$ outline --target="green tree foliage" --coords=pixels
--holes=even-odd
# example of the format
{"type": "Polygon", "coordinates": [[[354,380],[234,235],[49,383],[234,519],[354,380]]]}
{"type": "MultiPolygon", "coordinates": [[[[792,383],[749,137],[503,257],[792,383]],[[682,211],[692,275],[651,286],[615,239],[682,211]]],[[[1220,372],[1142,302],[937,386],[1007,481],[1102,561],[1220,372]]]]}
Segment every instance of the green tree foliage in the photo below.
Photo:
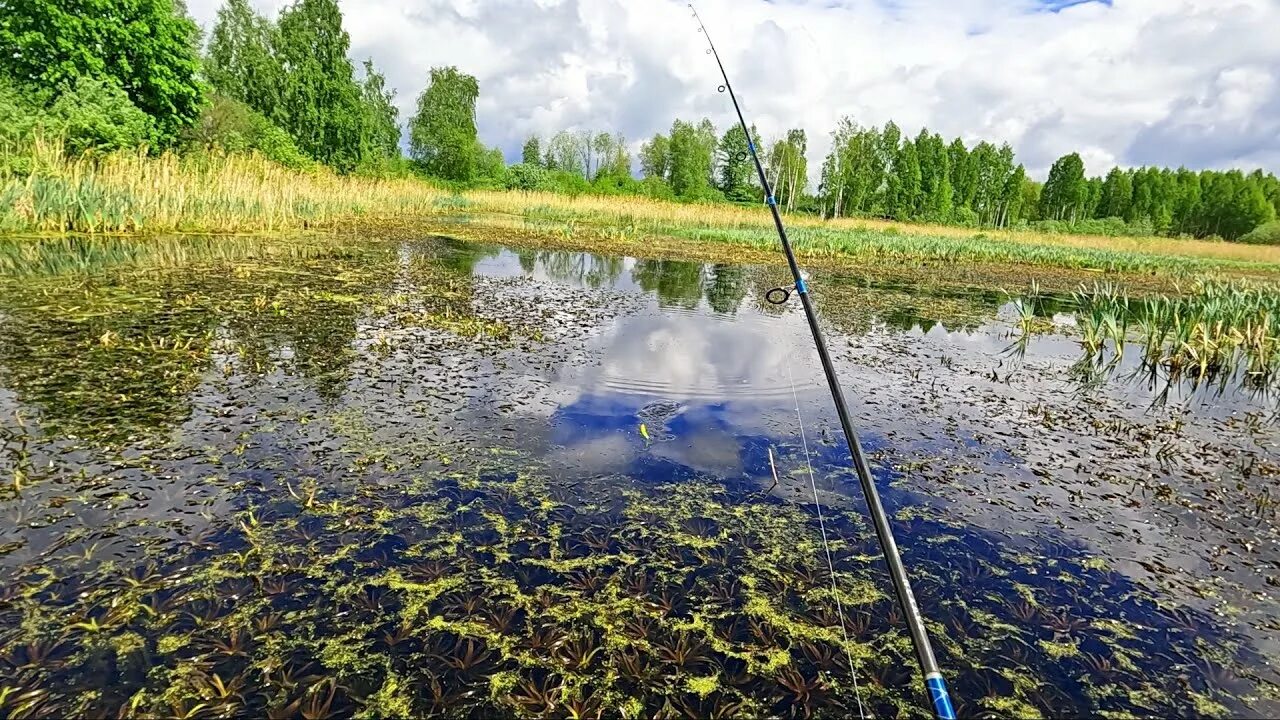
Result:
{"type": "Polygon", "coordinates": [[[589,173],[588,161],[591,153],[589,146],[590,137],[589,133],[569,131],[565,130],[555,134],[548,143],[546,152],[547,156],[546,164],[548,168],[572,174],[586,179],[589,173]]]}
{"type": "Polygon", "coordinates": [[[205,76],[218,95],[243,103],[286,131],[306,154],[341,171],[356,170],[376,174],[397,171],[400,157],[399,111],[394,104],[395,92],[387,88],[385,77],[365,60],[363,80],[357,81],[348,56],[349,38],[342,28],[342,16],[334,0],[300,0],[283,11],[277,24],[255,13],[246,0],[229,0],[219,11],[205,60],[205,76]]]}
{"type": "Polygon", "coordinates": [[[360,158],[356,167],[362,173],[380,175],[401,172],[402,160],[399,145],[402,130],[399,126],[399,110],[396,106],[396,91],[387,89],[387,78],[376,69],[372,60],[365,60],[365,77],[360,84],[360,106],[362,116],[360,120],[360,158]]]}
{"type": "Polygon", "coordinates": [[[522,164],[532,166],[541,164],[542,160],[540,145],[540,139],[536,135],[528,138],[522,148],[522,164]]]}
{"type": "Polygon", "coordinates": [[[674,122],[671,130],[669,148],[669,182],[677,198],[692,200],[715,199],[715,192],[712,184],[715,152],[718,142],[714,127],[709,120],[705,119],[696,125],[678,119],[674,122]]]}
{"type": "Polygon", "coordinates": [[[410,122],[410,144],[412,157],[425,171],[434,176],[453,181],[468,181],[475,175],[479,145],[475,107],[480,92],[476,78],[461,72],[455,67],[432,68],[430,83],[417,100],[418,113],[410,122]]]}
{"type": "Polygon", "coordinates": [[[671,167],[671,157],[670,138],[661,134],[656,134],[653,138],[642,145],[640,153],[641,170],[645,178],[661,181],[668,181],[671,167]]]}
{"type": "Polygon", "coordinates": [[[287,115],[287,108],[280,102],[283,71],[275,55],[277,40],[277,29],[271,21],[253,11],[247,0],[229,0],[219,11],[211,36],[204,64],[204,74],[212,88],[226,97],[249,105],[265,116],[283,124],[287,115]]]}
{"type": "Polygon", "coordinates": [[[353,170],[360,161],[365,113],[361,101],[361,91],[354,79],[352,63],[348,57],[349,37],[342,27],[342,15],[335,0],[299,0],[283,10],[279,18],[276,56],[282,70],[280,100],[285,111],[275,118],[289,132],[301,149],[312,157],[343,171],[353,170]]]}
{"type": "Polygon", "coordinates": [[[494,187],[504,187],[507,181],[507,168],[502,151],[498,148],[487,148],[478,143],[475,152],[475,179],[485,186],[494,187]]]}
{"type": "Polygon", "coordinates": [[[149,143],[154,137],[154,120],[133,104],[126,93],[110,80],[86,77],[76,79],[73,87],[50,98],[47,93],[31,92],[0,76],[0,147],[11,151],[24,149],[38,135],[45,139],[61,141],[69,154],[78,155],[88,152],[102,152],[135,148],[149,143]]]}
{"type": "Polygon", "coordinates": [[[102,101],[108,84],[124,90],[132,104],[152,118],[157,141],[169,143],[197,120],[204,101],[204,90],[196,78],[199,64],[194,48],[198,30],[190,20],[175,11],[172,0],[0,0],[0,72],[23,86],[52,90],[62,96],[69,92],[90,92],[90,86],[79,84],[82,78],[98,81],[96,99],[102,101]]]}
{"type": "Polygon", "coordinates": [[[1102,195],[1097,212],[1100,217],[1109,217],[1124,218],[1128,216],[1133,197],[1132,176],[1118,168],[1114,168],[1107,176],[1103,185],[1102,195]]]}
{"type": "Polygon", "coordinates": [[[922,170],[915,144],[908,142],[902,145],[894,162],[894,174],[891,180],[893,190],[891,194],[890,212],[896,219],[916,219],[922,215],[923,179],[922,170]]]}
{"type": "Polygon", "coordinates": [[[400,148],[401,133],[398,108],[394,105],[395,91],[387,89],[385,76],[376,70],[371,60],[365,60],[364,65],[364,78],[360,85],[362,115],[360,126],[362,132],[360,150],[360,165],[368,167],[380,167],[399,159],[401,155],[400,148]]]}
{"type": "Polygon", "coordinates": [[[940,135],[930,134],[927,129],[922,129],[915,141],[916,153],[921,172],[921,186],[920,219],[933,222],[943,222],[951,216],[954,190],[949,177],[950,162],[946,144],[940,135]]]}
{"type": "Polygon", "coordinates": [[[73,155],[91,151],[107,151],[137,147],[148,142],[153,136],[153,119],[132,103],[128,95],[111,80],[81,77],[70,90],[57,97],[48,110],[49,128],[63,138],[66,150],[73,155]]]}
{"type": "MultiPolygon", "coordinates": [[[[717,147],[716,160],[718,171],[718,187],[728,200],[735,202],[747,202],[760,199],[760,194],[754,164],[749,152],[748,139],[740,124],[734,124],[722,136],[717,147]]],[[[751,128],[752,136],[758,139],[758,132],[754,126],[751,128]]]]}
{"type": "Polygon", "coordinates": [[[505,185],[507,189],[514,190],[531,191],[551,189],[547,186],[547,179],[548,171],[539,163],[520,163],[512,165],[507,168],[505,185]]]}
{"type": "Polygon", "coordinates": [[[626,145],[625,137],[620,133],[611,134],[602,132],[596,134],[592,141],[592,148],[594,152],[595,169],[594,180],[602,182],[612,180],[615,185],[620,181],[624,181],[631,178],[631,157],[626,145]]]}
{"type": "Polygon", "coordinates": [[[1088,190],[1085,177],[1083,161],[1077,153],[1072,153],[1059,159],[1052,167],[1041,195],[1040,214],[1044,219],[1072,221],[1082,218],[1088,190]]]}
{"type": "Polygon", "coordinates": [[[185,132],[184,139],[188,147],[209,150],[219,149],[229,152],[243,152],[256,151],[276,162],[295,169],[305,169],[313,166],[315,162],[299,150],[289,134],[247,104],[215,93],[209,106],[194,127],[185,132]]]}

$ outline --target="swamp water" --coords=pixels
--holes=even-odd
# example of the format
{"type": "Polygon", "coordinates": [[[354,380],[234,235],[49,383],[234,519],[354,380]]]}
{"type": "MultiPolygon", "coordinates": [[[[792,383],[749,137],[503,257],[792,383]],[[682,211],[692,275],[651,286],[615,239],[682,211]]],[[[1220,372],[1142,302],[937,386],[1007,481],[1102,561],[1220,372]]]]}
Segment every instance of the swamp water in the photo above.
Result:
{"type": "MultiPolygon", "coordinates": [[[[0,304],[0,716],[573,716],[924,716],[916,666],[799,309],[766,304],[763,293],[784,280],[780,270],[479,247],[430,238],[331,245],[229,240],[11,242],[0,304]],[[832,591],[814,507],[815,486],[832,540],[837,590],[832,591]]],[[[1000,294],[923,295],[854,278],[815,278],[815,299],[958,708],[963,716],[1276,715],[1280,556],[1272,496],[1278,462],[1275,400],[1230,384],[1200,389],[1146,375],[1132,353],[1100,375],[1067,333],[1018,340],[1011,308],[1000,294]]]]}

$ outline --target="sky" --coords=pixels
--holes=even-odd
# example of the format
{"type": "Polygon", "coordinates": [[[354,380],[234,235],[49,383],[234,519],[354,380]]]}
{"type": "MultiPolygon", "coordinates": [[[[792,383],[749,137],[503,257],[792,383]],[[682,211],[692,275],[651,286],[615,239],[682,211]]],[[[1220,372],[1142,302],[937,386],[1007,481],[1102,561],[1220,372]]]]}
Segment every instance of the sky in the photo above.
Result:
{"type": "MultiPolygon", "coordinates": [[[[748,118],[768,140],[798,126],[807,132],[812,176],[831,147],[830,133],[843,115],[864,126],[894,120],[912,137],[924,126],[948,138],[1011,144],[1032,175],[1042,179],[1057,156],[1079,151],[1090,174],[1103,175],[1112,165],[1263,169],[1280,174],[1280,0],[698,0],[697,7],[721,53],[748,118]]],[[[402,120],[410,116],[433,66],[454,65],[478,78],[481,94],[477,109],[481,140],[517,162],[524,138],[569,129],[622,131],[635,151],[647,137],[668,131],[673,118],[711,118],[721,133],[734,118],[727,96],[716,92],[722,80],[684,0],[340,0],[355,61],[371,58],[397,91],[402,120]]],[[[189,0],[190,13],[208,31],[222,0],[189,0]]],[[[259,10],[273,17],[287,0],[251,0],[259,10]]]]}

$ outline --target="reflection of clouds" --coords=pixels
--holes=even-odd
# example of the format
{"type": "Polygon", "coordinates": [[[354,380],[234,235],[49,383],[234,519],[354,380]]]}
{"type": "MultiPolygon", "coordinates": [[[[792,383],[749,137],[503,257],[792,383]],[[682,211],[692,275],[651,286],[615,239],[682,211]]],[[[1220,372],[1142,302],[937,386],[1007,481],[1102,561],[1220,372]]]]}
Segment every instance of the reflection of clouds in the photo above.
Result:
{"type": "MultiPolygon", "coordinates": [[[[586,391],[644,395],[665,400],[751,398],[771,402],[782,396],[791,399],[786,364],[799,361],[806,355],[790,351],[805,340],[804,327],[792,317],[772,318],[747,312],[735,319],[701,314],[669,313],[623,317],[594,346],[602,358],[599,364],[566,368],[561,380],[586,391]]],[[[813,389],[812,376],[802,368],[793,369],[802,390],[813,389]]]]}
{"type": "MultiPolygon", "coordinates": [[[[745,471],[741,457],[743,438],[795,436],[795,405],[786,364],[810,360],[808,353],[792,352],[797,343],[808,341],[804,326],[794,316],[768,317],[747,311],[733,317],[691,312],[665,312],[620,318],[580,356],[567,358],[538,404],[545,407],[555,400],[552,438],[559,467],[585,473],[625,469],[644,458],[666,460],[697,471],[738,477],[745,471]],[[660,402],[672,403],[678,409],[654,421],[645,408],[660,402]],[[649,432],[659,441],[646,445],[638,437],[638,423],[647,421],[649,432]],[[601,438],[627,438],[627,442],[606,441],[601,438]],[[616,454],[609,462],[602,457],[608,451],[616,454]]],[[[810,408],[820,398],[816,362],[814,367],[793,367],[802,404],[810,408]]]]}

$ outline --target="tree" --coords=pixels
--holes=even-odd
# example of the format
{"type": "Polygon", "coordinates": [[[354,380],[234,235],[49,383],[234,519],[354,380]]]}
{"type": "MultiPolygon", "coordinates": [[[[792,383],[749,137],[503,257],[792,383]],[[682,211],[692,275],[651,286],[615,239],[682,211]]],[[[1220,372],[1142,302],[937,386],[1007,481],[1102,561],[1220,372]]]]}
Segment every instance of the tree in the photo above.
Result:
{"type": "Polygon", "coordinates": [[[272,117],[295,139],[300,148],[314,158],[343,171],[353,169],[360,159],[364,113],[361,103],[361,90],[355,81],[353,66],[348,57],[349,37],[342,26],[342,15],[335,0],[300,0],[284,9],[280,15],[276,57],[283,71],[280,98],[283,110],[272,117]]]}
{"type": "MultiPolygon", "coordinates": [[[[746,202],[759,199],[757,182],[753,177],[755,171],[749,150],[747,136],[740,124],[734,124],[724,133],[717,146],[716,161],[718,172],[718,188],[731,202],[746,202]]],[[[753,136],[759,136],[754,126],[751,129],[753,136]]]]}
{"type": "Polygon", "coordinates": [[[1041,195],[1040,214],[1044,219],[1063,220],[1070,222],[1078,220],[1087,199],[1087,185],[1085,179],[1083,161],[1077,153],[1072,153],[1057,160],[1051,169],[1041,195]]]}
{"type": "Polygon", "coordinates": [[[475,167],[474,174],[475,178],[484,180],[494,185],[503,186],[507,181],[507,168],[502,151],[498,148],[487,148],[477,142],[475,153],[475,167]]]}
{"type": "Polygon", "coordinates": [[[199,60],[194,49],[199,32],[193,22],[176,12],[171,0],[0,0],[0,72],[23,85],[65,92],[75,87],[81,78],[105,80],[124,91],[133,105],[151,117],[160,143],[173,142],[182,130],[196,122],[204,102],[204,91],[197,79],[199,60]]]}
{"type": "Polygon", "coordinates": [[[909,220],[917,218],[922,214],[923,183],[921,166],[915,144],[906,141],[901,147],[895,163],[895,191],[890,212],[898,220],[909,220]]]}
{"type": "Polygon", "coordinates": [[[610,134],[601,132],[592,139],[596,167],[593,180],[619,180],[631,177],[631,157],[627,149],[624,136],[620,133],[610,134]]]}
{"type": "Polygon", "coordinates": [[[299,150],[291,137],[282,129],[260,113],[246,104],[216,92],[195,126],[184,133],[184,142],[190,146],[202,148],[218,148],[230,152],[243,152],[256,151],[275,162],[298,170],[314,165],[314,161],[299,150]]]}
{"type": "Polygon", "coordinates": [[[704,120],[697,125],[678,120],[673,123],[670,139],[670,184],[677,197],[685,199],[705,199],[711,187],[715,147],[717,143],[715,131],[709,120],[704,120]]]}
{"type": "Polygon", "coordinates": [[[670,170],[671,157],[670,152],[670,138],[661,134],[656,134],[653,138],[642,145],[640,153],[641,168],[643,175],[647,178],[652,178],[667,181],[670,170]]]}
{"type": "Polygon", "coordinates": [[[1001,202],[1002,208],[1001,215],[996,219],[995,224],[1000,227],[1007,227],[1013,224],[1022,217],[1025,210],[1024,203],[1026,199],[1024,189],[1028,181],[1024,165],[1019,164],[1007,177],[1003,188],[1001,202]]]}
{"type": "Polygon", "coordinates": [[[542,162],[539,137],[535,135],[528,138],[522,148],[522,164],[532,166],[538,165],[542,162]]]}
{"type": "Polygon", "coordinates": [[[953,192],[949,175],[950,162],[946,144],[940,135],[928,133],[927,129],[923,129],[915,141],[917,158],[921,169],[921,217],[936,222],[944,221],[951,215],[953,192]]]}
{"type": "Polygon", "coordinates": [[[252,10],[247,0],[229,0],[218,12],[204,65],[204,75],[211,86],[225,97],[245,103],[269,118],[282,119],[285,109],[280,100],[282,69],[274,55],[277,38],[277,29],[273,23],[252,10]]]}
{"type": "Polygon", "coordinates": [[[768,171],[776,198],[786,211],[793,209],[797,194],[803,192],[807,184],[807,140],[803,130],[796,129],[788,132],[786,138],[777,142],[771,147],[768,157],[768,171]]]}
{"type": "Polygon", "coordinates": [[[1112,217],[1117,218],[1124,218],[1128,216],[1133,194],[1132,180],[1130,174],[1118,168],[1113,168],[1108,174],[1103,184],[1102,196],[1100,200],[1096,216],[1100,218],[1112,217]]]}
{"type": "Polygon", "coordinates": [[[977,189],[977,173],[975,165],[971,162],[968,151],[961,138],[956,138],[948,148],[948,160],[951,184],[953,189],[953,207],[972,208],[977,189]]]}
{"type": "Polygon", "coordinates": [[[448,180],[469,181],[475,173],[478,138],[475,109],[479,93],[478,83],[474,77],[460,72],[456,67],[432,68],[430,84],[418,99],[418,114],[410,121],[410,136],[411,154],[427,173],[448,180]]]}
{"type": "Polygon", "coordinates": [[[585,179],[589,170],[586,164],[589,157],[589,151],[583,147],[584,137],[582,133],[566,131],[561,131],[555,134],[548,143],[547,152],[548,157],[547,166],[556,170],[576,175],[585,179]]]}
{"type": "Polygon", "coordinates": [[[400,157],[401,129],[399,123],[399,109],[394,105],[395,91],[386,89],[385,75],[378,73],[370,59],[364,62],[365,77],[361,85],[361,106],[364,114],[360,124],[362,129],[361,156],[362,162],[377,163],[400,157]]]}

